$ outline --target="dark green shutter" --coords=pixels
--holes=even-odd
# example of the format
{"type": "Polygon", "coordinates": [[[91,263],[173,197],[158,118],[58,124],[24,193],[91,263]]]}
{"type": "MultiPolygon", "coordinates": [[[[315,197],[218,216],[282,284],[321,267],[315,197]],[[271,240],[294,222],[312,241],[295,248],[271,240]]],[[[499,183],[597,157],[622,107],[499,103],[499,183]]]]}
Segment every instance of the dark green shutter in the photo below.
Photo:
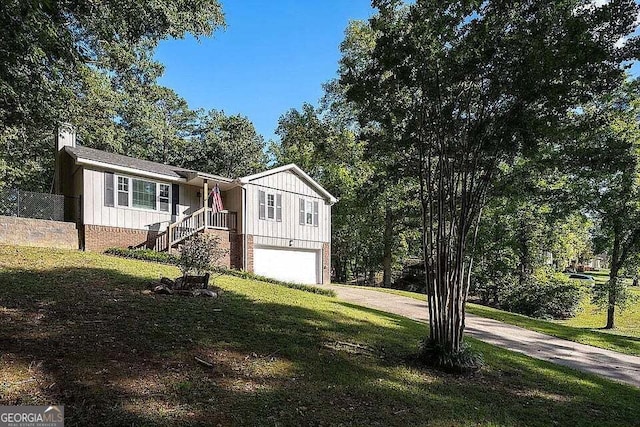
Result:
{"type": "Polygon", "coordinates": [[[265,219],[266,204],[266,200],[265,192],[263,191],[259,191],[258,193],[259,215],[259,219],[265,219]]]}
{"type": "Polygon", "coordinates": [[[282,195],[277,193],[276,198],[276,221],[281,222],[282,220],[282,195]]]}
{"type": "Polygon", "coordinates": [[[313,204],[313,225],[317,227],[319,226],[319,205],[318,201],[314,201],[313,204]]]}
{"type": "Polygon", "coordinates": [[[172,215],[176,215],[175,216],[179,215],[178,209],[179,199],[179,192],[180,186],[177,184],[172,184],[172,215]]]}
{"type": "Polygon", "coordinates": [[[114,207],[114,174],[111,172],[104,172],[104,205],[110,207],[114,207]]]}

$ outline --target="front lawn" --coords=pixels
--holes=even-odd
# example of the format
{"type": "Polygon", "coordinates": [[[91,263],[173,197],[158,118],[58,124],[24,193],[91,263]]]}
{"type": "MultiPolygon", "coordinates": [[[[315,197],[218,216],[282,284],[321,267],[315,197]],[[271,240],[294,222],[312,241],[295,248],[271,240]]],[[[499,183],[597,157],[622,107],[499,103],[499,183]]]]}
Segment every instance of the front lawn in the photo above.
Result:
{"type": "MultiPolygon", "coordinates": [[[[575,317],[567,320],[555,321],[547,321],[473,303],[466,303],[466,311],[471,314],[504,322],[513,325],[565,339],[585,344],[616,351],[627,354],[640,356],[640,302],[635,303],[625,311],[616,313],[617,327],[613,330],[606,330],[602,329],[606,322],[606,314],[598,309],[586,299],[582,304],[582,311],[575,317]]],[[[394,294],[425,301],[427,297],[423,294],[393,289],[372,287],[367,289],[394,294]]],[[[640,296],[640,290],[633,288],[632,292],[640,296]]]]}
{"type": "Polygon", "coordinates": [[[8,247],[0,247],[0,340],[3,350],[0,360],[0,405],[64,403],[67,425],[381,425],[598,425],[636,425],[640,417],[640,390],[470,340],[472,346],[483,353],[487,365],[473,377],[465,378],[415,367],[407,360],[426,331],[424,325],[404,318],[348,304],[334,298],[235,277],[220,277],[217,284],[226,290],[221,300],[145,295],[144,288],[150,280],[179,274],[174,267],[89,253],[8,247]],[[196,362],[195,356],[210,363],[212,367],[196,362]]]}

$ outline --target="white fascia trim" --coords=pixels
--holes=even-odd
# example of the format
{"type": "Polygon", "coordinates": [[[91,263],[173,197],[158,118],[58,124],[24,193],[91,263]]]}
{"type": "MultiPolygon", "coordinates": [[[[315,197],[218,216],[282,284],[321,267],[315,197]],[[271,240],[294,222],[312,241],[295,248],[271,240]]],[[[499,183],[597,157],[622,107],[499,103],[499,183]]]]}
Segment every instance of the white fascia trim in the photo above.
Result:
{"type": "Polygon", "coordinates": [[[331,205],[336,204],[337,199],[326,190],[318,183],[314,180],[300,168],[296,165],[292,163],[262,172],[244,177],[239,179],[242,184],[246,184],[253,180],[277,173],[289,170],[294,172],[306,181],[328,200],[331,205]]]}
{"type": "Polygon", "coordinates": [[[171,177],[167,175],[160,174],[141,170],[127,167],[80,158],[75,158],[76,164],[84,166],[90,166],[98,168],[116,171],[139,176],[153,178],[164,181],[185,183],[187,179],[181,178],[171,177]]]}

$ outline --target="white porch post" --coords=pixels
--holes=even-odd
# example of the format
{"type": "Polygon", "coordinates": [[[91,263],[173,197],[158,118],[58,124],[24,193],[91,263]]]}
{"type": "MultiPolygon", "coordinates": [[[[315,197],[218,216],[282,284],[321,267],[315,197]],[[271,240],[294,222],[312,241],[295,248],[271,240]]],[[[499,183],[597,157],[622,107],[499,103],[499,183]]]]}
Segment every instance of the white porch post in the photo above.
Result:
{"type": "Polygon", "coordinates": [[[205,179],[203,181],[203,206],[205,209],[204,215],[205,217],[205,228],[209,226],[208,221],[209,223],[208,216],[208,200],[209,196],[208,181],[209,180],[205,179]]]}

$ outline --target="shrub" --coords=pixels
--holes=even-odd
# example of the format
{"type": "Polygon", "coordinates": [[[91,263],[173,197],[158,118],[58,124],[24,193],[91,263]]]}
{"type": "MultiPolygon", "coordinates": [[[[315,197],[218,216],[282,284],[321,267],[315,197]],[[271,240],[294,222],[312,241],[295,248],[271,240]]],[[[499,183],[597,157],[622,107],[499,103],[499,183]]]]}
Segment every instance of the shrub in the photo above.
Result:
{"type": "Polygon", "coordinates": [[[419,346],[418,361],[424,364],[447,372],[456,373],[470,373],[478,371],[482,366],[484,362],[481,355],[473,350],[464,343],[460,351],[456,352],[449,351],[431,339],[428,338],[420,342],[419,346]]]}
{"type": "Polygon", "coordinates": [[[166,252],[158,252],[148,249],[134,249],[114,248],[110,248],[105,251],[106,254],[127,258],[161,263],[165,264],[178,265],[178,257],[177,257],[166,252]]]}
{"type": "Polygon", "coordinates": [[[568,279],[566,275],[547,269],[539,269],[530,278],[522,284],[517,283],[503,291],[504,293],[500,298],[500,306],[506,310],[534,317],[549,319],[562,319],[574,316],[576,313],[585,290],[577,281],[568,279]]]}
{"type": "Polygon", "coordinates": [[[212,270],[212,266],[228,252],[219,248],[219,238],[213,238],[204,234],[198,233],[187,239],[180,250],[180,257],[177,264],[185,277],[190,273],[201,274],[212,270]]]}

